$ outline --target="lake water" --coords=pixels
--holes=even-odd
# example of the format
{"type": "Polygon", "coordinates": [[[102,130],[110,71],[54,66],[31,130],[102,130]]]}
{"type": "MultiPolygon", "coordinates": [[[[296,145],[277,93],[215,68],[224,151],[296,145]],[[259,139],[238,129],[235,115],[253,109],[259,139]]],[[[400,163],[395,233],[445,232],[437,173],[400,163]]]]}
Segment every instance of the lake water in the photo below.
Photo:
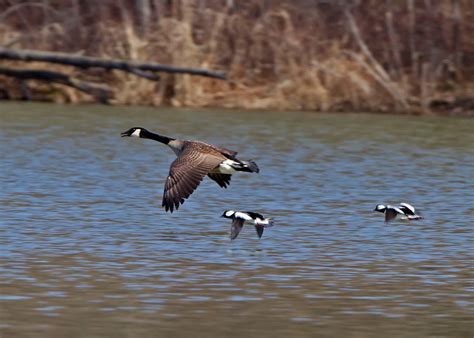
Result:
{"type": "Polygon", "coordinates": [[[321,114],[298,112],[274,112],[205,111],[122,107],[0,103],[0,337],[177,337],[274,336],[391,337],[474,336],[474,119],[354,114],[321,114]],[[260,174],[237,173],[226,191],[207,178],[176,213],[165,213],[161,206],[164,182],[174,155],[169,148],[153,141],[119,137],[121,131],[137,125],[168,136],[202,140],[239,151],[240,159],[254,159],[261,168],[260,174]],[[259,241],[253,228],[245,226],[236,241],[229,241],[230,220],[219,217],[225,209],[256,211],[275,218],[276,222],[259,241]],[[417,222],[384,224],[383,215],[372,211],[376,204],[404,202],[414,204],[426,218],[417,222]]]}

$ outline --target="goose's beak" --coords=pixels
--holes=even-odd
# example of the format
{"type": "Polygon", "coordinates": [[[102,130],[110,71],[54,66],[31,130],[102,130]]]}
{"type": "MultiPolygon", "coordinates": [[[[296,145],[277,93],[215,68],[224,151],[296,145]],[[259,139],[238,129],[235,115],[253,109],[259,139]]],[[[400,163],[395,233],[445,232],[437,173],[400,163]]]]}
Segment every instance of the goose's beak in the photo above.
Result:
{"type": "Polygon", "coordinates": [[[130,133],[127,131],[121,133],[121,137],[126,137],[130,136],[130,133]]]}

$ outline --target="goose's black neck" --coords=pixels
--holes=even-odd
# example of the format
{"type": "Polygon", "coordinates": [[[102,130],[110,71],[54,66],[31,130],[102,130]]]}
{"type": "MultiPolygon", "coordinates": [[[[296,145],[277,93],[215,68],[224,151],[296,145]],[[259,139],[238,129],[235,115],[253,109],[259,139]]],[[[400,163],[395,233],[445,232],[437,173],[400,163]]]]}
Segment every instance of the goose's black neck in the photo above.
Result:
{"type": "Polygon", "coordinates": [[[169,144],[170,140],[171,141],[175,139],[171,138],[154,133],[150,132],[147,130],[142,130],[140,134],[140,137],[143,138],[151,139],[162,143],[165,144],[169,144]]]}

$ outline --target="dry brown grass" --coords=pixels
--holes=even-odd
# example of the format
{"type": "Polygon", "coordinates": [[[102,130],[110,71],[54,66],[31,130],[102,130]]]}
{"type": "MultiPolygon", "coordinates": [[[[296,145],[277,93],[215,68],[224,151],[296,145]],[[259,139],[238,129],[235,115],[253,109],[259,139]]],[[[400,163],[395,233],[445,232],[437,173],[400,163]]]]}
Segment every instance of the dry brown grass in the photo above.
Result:
{"type": "MultiPolygon", "coordinates": [[[[442,0],[435,2],[401,2],[388,3],[372,0],[362,2],[358,5],[343,6],[322,1],[219,1],[215,0],[147,1],[71,1],[8,2],[0,5],[0,44],[12,47],[76,53],[95,56],[154,61],[181,66],[200,67],[228,71],[229,82],[185,75],[162,74],[159,83],[117,71],[79,70],[58,66],[53,67],[87,80],[108,84],[116,92],[112,103],[137,105],[216,106],[237,108],[336,111],[382,111],[393,110],[421,112],[431,110],[433,101],[440,99],[453,101],[458,97],[473,98],[474,68],[474,6],[467,0],[442,0]],[[347,21],[344,10],[352,14],[363,41],[359,44],[347,21]],[[457,4],[463,13],[461,19],[455,19],[457,4]],[[415,20],[389,20],[412,15],[415,20]],[[365,53],[363,43],[370,53],[365,53]]],[[[60,85],[52,85],[27,81],[33,98],[63,102],[89,102],[91,97],[60,85]]],[[[23,95],[18,82],[0,77],[0,95],[18,99],[23,95]]],[[[21,65],[17,63],[0,61],[3,65],[21,65]]],[[[46,67],[37,63],[30,67],[46,67]]]]}

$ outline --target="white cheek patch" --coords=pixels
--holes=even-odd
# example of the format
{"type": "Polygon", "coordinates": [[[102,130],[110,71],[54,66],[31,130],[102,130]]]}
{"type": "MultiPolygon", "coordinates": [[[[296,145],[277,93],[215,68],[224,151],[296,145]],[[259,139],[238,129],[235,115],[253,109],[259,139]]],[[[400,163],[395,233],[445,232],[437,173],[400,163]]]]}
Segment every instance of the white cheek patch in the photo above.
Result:
{"type": "Polygon", "coordinates": [[[141,130],[139,129],[137,129],[129,136],[134,137],[140,137],[140,134],[141,130]]]}
{"type": "Polygon", "coordinates": [[[234,214],[234,211],[232,210],[228,210],[230,211],[226,211],[225,216],[230,217],[234,214]]]}

